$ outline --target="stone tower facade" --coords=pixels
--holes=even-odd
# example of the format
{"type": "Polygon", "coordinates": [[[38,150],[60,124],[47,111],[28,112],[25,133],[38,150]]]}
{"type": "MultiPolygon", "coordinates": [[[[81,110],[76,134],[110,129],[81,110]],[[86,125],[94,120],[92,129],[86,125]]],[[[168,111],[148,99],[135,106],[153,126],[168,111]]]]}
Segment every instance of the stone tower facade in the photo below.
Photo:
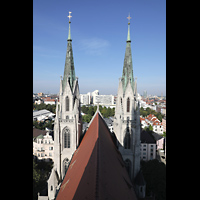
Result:
{"type": "Polygon", "coordinates": [[[48,197],[50,200],[55,198],[56,191],[57,187],[64,177],[68,168],[69,162],[71,159],[74,152],[79,144],[79,140],[81,132],[81,119],[80,104],[79,95],[80,97],[78,79],[75,75],[74,61],[73,58],[72,43],[70,27],[70,20],[69,23],[69,29],[67,49],[65,63],[63,79],[61,75],[60,83],[59,100],[56,106],[56,116],[54,126],[54,166],[48,181],[48,197]]]}
{"type": "Polygon", "coordinates": [[[127,169],[132,180],[135,178],[140,169],[140,114],[139,103],[137,97],[137,82],[136,77],[134,80],[133,73],[132,58],[131,51],[130,28],[130,21],[128,24],[128,34],[126,44],[126,48],[124,60],[123,71],[122,76],[119,81],[118,92],[116,104],[115,114],[114,121],[114,131],[116,135],[118,142],[118,148],[121,153],[126,165],[127,169]]]}

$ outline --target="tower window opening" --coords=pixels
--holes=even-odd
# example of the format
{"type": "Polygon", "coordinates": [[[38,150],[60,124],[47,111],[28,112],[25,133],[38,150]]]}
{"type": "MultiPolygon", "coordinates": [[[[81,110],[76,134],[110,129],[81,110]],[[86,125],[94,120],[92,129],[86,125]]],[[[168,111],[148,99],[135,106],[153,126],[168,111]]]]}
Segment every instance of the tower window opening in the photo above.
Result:
{"type": "Polygon", "coordinates": [[[130,99],[128,97],[127,102],[127,112],[130,112],[130,99]]]}
{"type": "Polygon", "coordinates": [[[69,164],[69,159],[67,158],[65,158],[63,162],[63,166],[64,176],[66,174],[69,164]]]}
{"type": "Polygon", "coordinates": [[[67,95],[66,100],[66,111],[69,111],[69,97],[67,95]]]}
{"type": "Polygon", "coordinates": [[[65,129],[64,132],[64,148],[70,148],[70,133],[69,129],[65,129]]]}

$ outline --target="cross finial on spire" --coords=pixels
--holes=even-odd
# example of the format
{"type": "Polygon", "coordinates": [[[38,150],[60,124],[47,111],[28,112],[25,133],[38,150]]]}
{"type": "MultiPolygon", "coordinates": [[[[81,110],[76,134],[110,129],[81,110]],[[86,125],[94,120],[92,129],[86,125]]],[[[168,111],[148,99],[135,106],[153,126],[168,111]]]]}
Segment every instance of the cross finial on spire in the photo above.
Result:
{"type": "Polygon", "coordinates": [[[71,24],[70,19],[72,16],[70,14],[73,13],[69,11],[69,16],[68,15],[69,20],[69,24],[70,22],[71,24]]]}
{"type": "Polygon", "coordinates": [[[129,12],[129,16],[127,17],[128,21],[129,19],[128,24],[130,24],[130,18],[131,20],[130,14],[129,12]]]}

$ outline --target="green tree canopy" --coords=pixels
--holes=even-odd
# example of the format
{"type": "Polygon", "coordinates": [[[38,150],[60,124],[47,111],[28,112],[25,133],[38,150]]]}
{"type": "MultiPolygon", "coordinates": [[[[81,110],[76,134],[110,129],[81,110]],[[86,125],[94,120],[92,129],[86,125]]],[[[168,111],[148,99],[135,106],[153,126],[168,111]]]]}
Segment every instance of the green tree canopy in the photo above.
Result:
{"type": "Polygon", "coordinates": [[[141,161],[141,167],[146,183],[146,195],[148,196],[153,192],[155,195],[155,200],[165,200],[166,198],[166,167],[164,163],[160,162],[156,159],[145,162],[146,161],[141,161]]]}
{"type": "MultiPolygon", "coordinates": [[[[84,105],[81,107],[81,111],[87,115],[83,115],[82,118],[83,122],[85,122],[89,123],[92,117],[96,111],[97,110],[97,106],[88,106],[88,107],[84,105]]],[[[109,107],[107,108],[104,106],[99,105],[99,109],[101,113],[103,116],[103,117],[107,118],[113,116],[114,116],[115,112],[115,108],[111,108],[109,107]]]]}

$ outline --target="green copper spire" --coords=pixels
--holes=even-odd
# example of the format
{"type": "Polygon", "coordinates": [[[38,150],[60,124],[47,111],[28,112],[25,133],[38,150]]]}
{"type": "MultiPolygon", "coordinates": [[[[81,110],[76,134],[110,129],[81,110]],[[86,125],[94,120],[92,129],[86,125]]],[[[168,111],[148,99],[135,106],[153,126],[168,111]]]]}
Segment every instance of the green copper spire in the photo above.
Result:
{"type": "Polygon", "coordinates": [[[126,44],[126,48],[124,60],[123,71],[122,76],[122,80],[123,92],[125,92],[128,82],[130,81],[131,85],[131,86],[134,92],[134,81],[133,72],[132,57],[131,48],[130,31],[130,13],[128,17],[127,17],[129,21],[128,24],[128,31],[126,44]]]}
{"type": "Polygon", "coordinates": [[[127,42],[131,42],[130,35],[130,21],[131,17],[130,16],[130,12],[128,17],[127,17],[129,21],[128,24],[128,31],[127,38],[127,42]]]}
{"type": "Polygon", "coordinates": [[[71,12],[69,12],[69,30],[68,39],[67,50],[66,54],[65,65],[64,74],[62,82],[62,91],[64,91],[67,83],[68,81],[72,90],[74,83],[74,82],[76,78],[75,76],[75,72],[73,56],[72,43],[70,28],[70,17],[73,17],[71,16],[70,15],[71,12]]]}
{"type": "Polygon", "coordinates": [[[127,42],[131,42],[130,35],[130,23],[128,23],[128,31],[127,38],[127,42]]]}
{"type": "Polygon", "coordinates": [[[71,40],[71,36],[70,23],[71,23],[70,19],[72,16],[70,14],[73,12],[69,12],[69,16],[68,15],[69,19],[69,27],[68,40],[71,40]]]}
{"type": "Polygon", "coordinates": [[[70,25],[71,22],[69,22],[69,31],[68,36],[68,40],[71,40],[71,36],[70,25]]]}

